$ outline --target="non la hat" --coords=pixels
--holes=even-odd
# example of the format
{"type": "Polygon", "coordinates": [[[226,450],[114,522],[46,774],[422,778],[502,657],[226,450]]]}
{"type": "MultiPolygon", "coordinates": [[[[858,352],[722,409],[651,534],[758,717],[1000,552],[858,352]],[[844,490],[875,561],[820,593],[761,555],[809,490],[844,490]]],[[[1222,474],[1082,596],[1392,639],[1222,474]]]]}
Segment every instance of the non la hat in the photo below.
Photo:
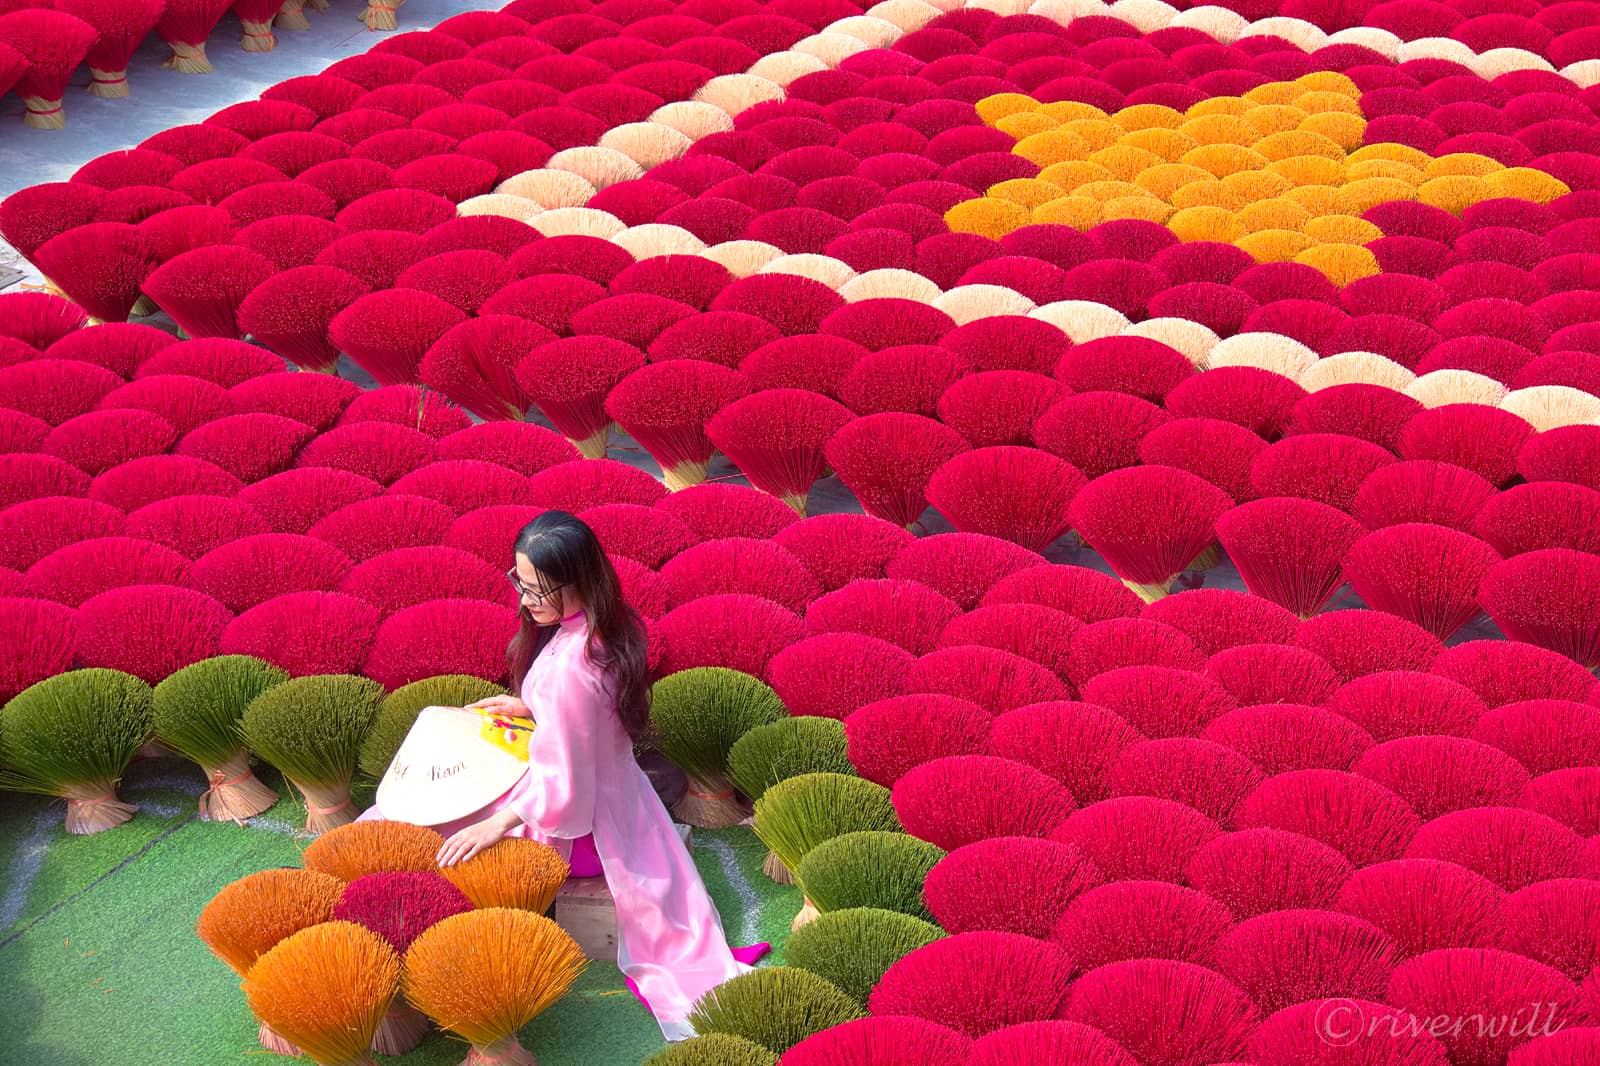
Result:
{"type": "Polygon", "coordinates": [[[527,745],[532,726],[531,719],[515,720],[513,729],[505,727],[509,720],[491,712],[432,706],[422,709],[376,790],[376,807],[386,819],[426,826],[450,823],[478,811],[508,791],[527,770],[527,745]]]}

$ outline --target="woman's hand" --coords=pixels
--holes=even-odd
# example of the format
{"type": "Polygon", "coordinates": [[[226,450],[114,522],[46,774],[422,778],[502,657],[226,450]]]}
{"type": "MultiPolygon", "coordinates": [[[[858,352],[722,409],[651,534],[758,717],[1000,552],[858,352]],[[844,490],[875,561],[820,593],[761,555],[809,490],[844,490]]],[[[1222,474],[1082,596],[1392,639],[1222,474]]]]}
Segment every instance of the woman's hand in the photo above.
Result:
{"type": "Polygon", "coordinates": [[[468,705],[468,709],[485,710],[508,717],[531,717],[531,711],[521,699],[511,695],[495,695],[468,705]]]}
{"type": "Polygon", "coordinates": [[[446,840],[436,856],[439,867],[446,867],[468,860],[501,840],[516,823],[513,816],[506,812],[502,812],[462,829],[446,840]]]}

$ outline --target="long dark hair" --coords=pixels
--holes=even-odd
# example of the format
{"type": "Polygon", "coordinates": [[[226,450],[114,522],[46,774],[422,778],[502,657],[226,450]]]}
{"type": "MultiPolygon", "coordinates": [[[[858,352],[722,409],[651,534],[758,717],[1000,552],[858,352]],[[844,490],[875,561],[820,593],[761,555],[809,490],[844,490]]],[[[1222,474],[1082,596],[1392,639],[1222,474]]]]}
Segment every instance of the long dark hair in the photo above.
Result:
{"type": "MultiPolygon", "coordinates": [[[[586,654],[605,672],[621,724],[635,741],[648,734],[650,702],[645,631],[637,613],[623,600],[616,572],[590,527],[569,512],[547,510],[520,531],[515,542],[514,553],[526,556],[535,569],[555,586],[569,587],[582,600],[589,627],[586,654]]],[[[519,691],[536,658],[558,629],[536,623],[525,606],[518,605],[519,628],[508,649],[510,679],[514,691],[519,691]]]]}

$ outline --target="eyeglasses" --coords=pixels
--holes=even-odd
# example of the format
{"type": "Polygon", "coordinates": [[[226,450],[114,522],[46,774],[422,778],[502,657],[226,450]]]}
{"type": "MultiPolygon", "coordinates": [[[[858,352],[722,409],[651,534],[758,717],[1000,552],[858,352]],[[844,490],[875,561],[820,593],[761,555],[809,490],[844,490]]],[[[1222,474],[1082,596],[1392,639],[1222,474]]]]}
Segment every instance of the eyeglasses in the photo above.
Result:
{"type": "Polygon", "coordinates": [[[547,590],[528,589],[521,581],[515,567],[506,572],[506,576],[520,597],[528,599],[535,606],[540,605],[565,586],[564,584],[554,586],[547,590]]]}

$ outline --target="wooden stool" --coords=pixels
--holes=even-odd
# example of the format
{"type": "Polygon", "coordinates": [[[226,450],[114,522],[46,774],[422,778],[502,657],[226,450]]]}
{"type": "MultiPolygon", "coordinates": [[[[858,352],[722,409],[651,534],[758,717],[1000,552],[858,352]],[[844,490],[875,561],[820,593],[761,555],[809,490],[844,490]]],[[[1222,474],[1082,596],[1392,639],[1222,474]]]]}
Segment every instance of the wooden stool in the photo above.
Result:
{"type": "MultiPolygon", "coordinates": [[[[558,892],[550,916],[576,941],[587,957],[593,960],[615,961],[617,953],[617,924],[615,906],[605,878],[569,878],[558,892]]],[[[686,846],[690,844],[690,827],[676,823],[676,827],[686,846]]]]}

